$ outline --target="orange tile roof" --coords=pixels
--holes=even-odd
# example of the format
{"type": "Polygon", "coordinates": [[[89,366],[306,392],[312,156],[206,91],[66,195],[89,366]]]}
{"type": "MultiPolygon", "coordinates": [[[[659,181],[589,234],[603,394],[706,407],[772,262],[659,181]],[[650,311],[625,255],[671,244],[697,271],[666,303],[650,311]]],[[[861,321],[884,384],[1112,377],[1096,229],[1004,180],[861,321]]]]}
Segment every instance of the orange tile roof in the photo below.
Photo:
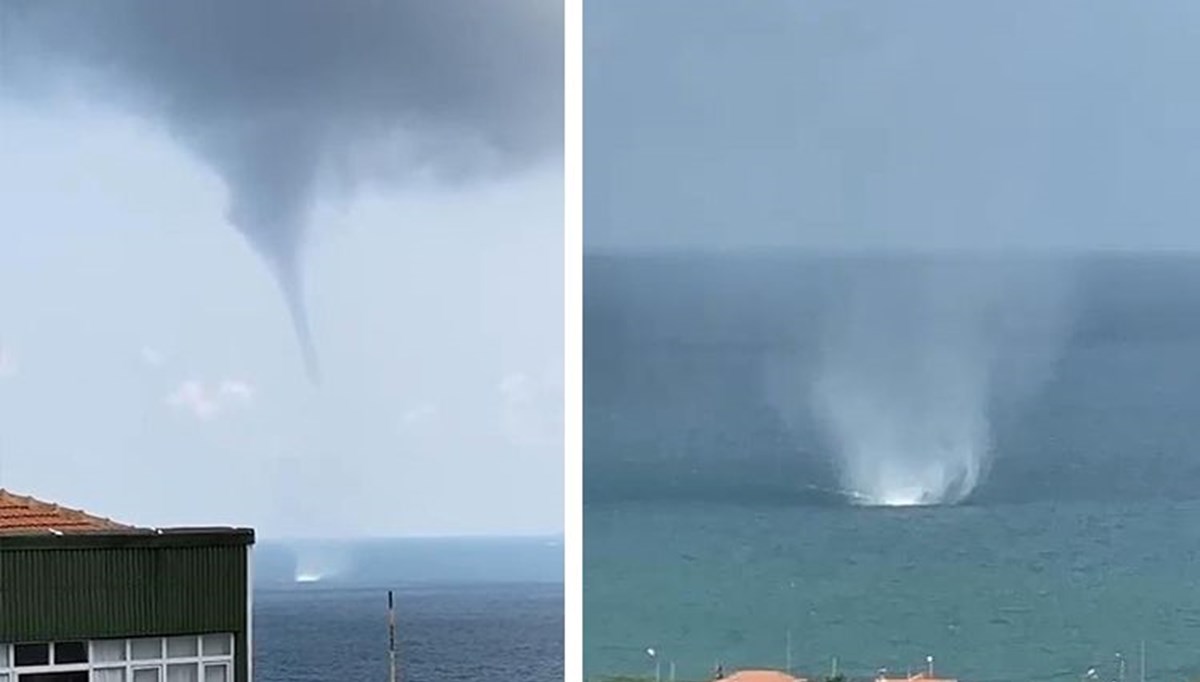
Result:
{"type": "Polygon", "coordinates": [[[771,670],[742,670],[721,678],[721,682],[805,682],[804,678],[798,678],[781,671],[771,670]]]}
{"type": "Polygon", "coordinates": [[[951,678],[943,678],[931,676],[924,672],[919,673],[911,674],[906,677],[891,677],[884,675],[877,677],[877,682],[958,682],[951,678]]]}
{"type": "Polygon", "coordinates": [[[134,527],[118,523],[108,519],[88,514],[82,511],[63,507],[27,496],[21,496],[0,488],[0,535],[55,533],[78,533],[134,530],[134,527]]]}

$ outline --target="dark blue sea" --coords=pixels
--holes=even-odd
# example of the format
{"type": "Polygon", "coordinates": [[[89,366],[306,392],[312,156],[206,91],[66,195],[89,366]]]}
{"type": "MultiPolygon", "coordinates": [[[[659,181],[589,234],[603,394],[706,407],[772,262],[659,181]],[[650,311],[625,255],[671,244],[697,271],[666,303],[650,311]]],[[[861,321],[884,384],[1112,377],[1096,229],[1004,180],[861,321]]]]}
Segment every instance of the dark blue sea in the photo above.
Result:
{"type": "Polygon", "coordinates": [[[966,681],[1099,679],[1139,679],[1144,641],[1147,680],[1181,680],[1200,676],[1200,372],[1200,257],[1148,254],[979,257],[966,255],[817,257],[778,253],[750,255],[594,255],[585,259],[585,453],[584,663],[587,677],[668,675],[673,662],[679,679],[706,679],[714,667],[791,667],[808,676],[827,674],[835,657],[843,674],[868,679],[881,668],[900,673],[922,669],[933,655],[937,672],[966,681]],[[905,488],[912,482],[964,492],[935,506],[863,507],[858,490],[905,488]],[[964,488],[954,474],[965,457],[978,467],[975,483],[964,488]]]}
{"type": "Polygon", "coordinates": [[[399,677],[406,682],[477,681],[508,679],[555,682],[563,680],[563,594],[560,539],[539,539],[531,541],[418,540],[308,543],[299,549],[266,542],[258,550],[254,615],[255,679],[261,682],[387,681],[388,677],[388,629],[387,590],[394,590],[399,677]],[[297,583],[294,578],[301,575],[312,581],[297,583]]]}
{"type": "MultiPolygon", "coordinates": [[[[397,644],[400,678],[409,682],[514,679],[548,682],[563,680],[563,598],[561,585],[535,584],[476,584],[402,588],[397,591],[397,644]]],[[[386,681],[388,677],[388,642],[386,588],[328,588],[305,585],[301,588],[261,590],[255,596],[255,679],[263,682],[386,681]]]]}

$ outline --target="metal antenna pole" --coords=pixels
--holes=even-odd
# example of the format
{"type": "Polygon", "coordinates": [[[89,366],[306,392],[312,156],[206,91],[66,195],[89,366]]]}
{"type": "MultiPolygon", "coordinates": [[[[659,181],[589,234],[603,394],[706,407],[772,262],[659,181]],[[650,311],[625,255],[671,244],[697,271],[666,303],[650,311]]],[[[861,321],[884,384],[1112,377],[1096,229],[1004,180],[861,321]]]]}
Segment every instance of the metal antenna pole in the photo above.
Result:
{"type": "Polygon", "coordinates": [[[389,589],[388,595],[389,631],[389,678],[390,682],[397,682],[396,650],[395,641],[395,618],[393,592],[389,589]]]}
{"type": "Polygon", "coordinates": [[[1140,653],[1140,663],[1139,667],[1140,671],[1140,682],[1145,682],[1146,678],[1146,665],[1145,642],[1144,638],[1141,642],[1140,653]]]}
{"type": "Polygon", "coordinates": [[[789,628],[786,632],[786,667],[785,669],[788,674],[791,674],[792,668],[792,652],[791,633],[789,628]]]}

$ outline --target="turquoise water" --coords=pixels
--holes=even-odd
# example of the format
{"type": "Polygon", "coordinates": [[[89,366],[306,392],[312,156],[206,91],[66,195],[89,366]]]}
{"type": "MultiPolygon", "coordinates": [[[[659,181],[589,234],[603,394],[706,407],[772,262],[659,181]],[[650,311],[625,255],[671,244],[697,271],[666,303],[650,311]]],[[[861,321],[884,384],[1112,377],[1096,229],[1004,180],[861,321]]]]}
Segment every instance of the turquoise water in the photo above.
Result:
{"type": "Polygon", "coordinates": [[[1200,502],[1091,503],[1083,502],[911,509],[752,507],[720,502],[712,504],[605,504],[588,506],[585,518],[585,668],[589,678],[613,674],[654,675],[654,664],[644,650],[653,646],[663,662],[675,661],[679,678],[704,679],[718,660],[728,669],[743,666],[785,667],[789,629],[794,669],[812,674],[826,671],[833,655],[847,674],[866,676],[883,667],[900,672],[923,667],[926,655],[934,655],[938,671],[969,681],[1078,679],[1092,666],[1106,680],[1117,676],[1117,653],[1127,657],[1128,679],[1137,679],[1139,641],[1146,639],[1147,680],[1177,680],[1200,675],[1200,502]]]}

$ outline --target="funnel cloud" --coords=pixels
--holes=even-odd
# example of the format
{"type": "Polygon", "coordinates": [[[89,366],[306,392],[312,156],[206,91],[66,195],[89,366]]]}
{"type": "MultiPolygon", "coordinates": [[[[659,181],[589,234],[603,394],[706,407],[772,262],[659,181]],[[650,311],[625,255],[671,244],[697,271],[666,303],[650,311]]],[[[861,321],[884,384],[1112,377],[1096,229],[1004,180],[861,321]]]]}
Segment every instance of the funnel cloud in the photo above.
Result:
{"type": "Polygon", "coordinates": [[[304,364],[314,381],[320,375],[316,345],[306,312],[304,262],[313,206],[323,199],[360,190],[370,183],[462,182],[523,167],[558,151],[562,138],[562,3],[544,0],[414,2],[289,0],[186,2],[125,0],[103,3],[12,0],[3,4],[3,81],[6,89],[34,100],[81,88],[90,99],[155,121],[220,175],[228,191],[228,219],[261,257],[279,285],[295,327],[304,364]]]}

